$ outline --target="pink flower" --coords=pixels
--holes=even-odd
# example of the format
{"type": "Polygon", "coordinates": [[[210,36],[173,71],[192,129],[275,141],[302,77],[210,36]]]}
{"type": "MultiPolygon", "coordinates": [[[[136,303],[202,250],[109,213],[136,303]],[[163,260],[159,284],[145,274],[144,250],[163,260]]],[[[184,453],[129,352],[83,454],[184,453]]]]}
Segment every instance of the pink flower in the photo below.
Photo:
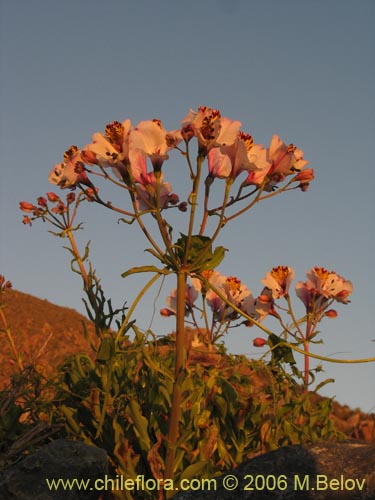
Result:
{"type": "Polygon", "coordinates": [[[258,170],[251,171],[247,179],[247,184],[261,185],[267,177],[269,180],[265,185],[265,191],[271,191],[276,184],[283,181],[287,176],[300,171],[309,163],[303,159],[303,151],[297,148],[292,143],[288,146],[275,134],[272,138],[270,147],[267,151],[267,155],[262,162],[258,162],[258,170]]]}
{"type": "Polygon", "coordinates": [[[197,137],[199,149],[199,153],[205,155],[214,147],[224,146],[228,146],[234,143],[241,125],[240,121],[233,121],[228,118],[222,118],[220,111],[204,106],[200,106],[197,112],[191,110],[182,121],[182,128],[181,133],[183,137],[190,137],[193,135],[197,137]]]}
{"type": "Polygon", "coordinates": [[[75,187],[78,184],[88,184],[88,179],[84,170],[84,166],[81,155],[81,151],[75,146],[71,146],[64,154],[64,160],[62,163],[55,165],[54,169],[50,173],[48,178],[51,183],[57,185],[62,189],[75,187]]]}
{"type": "Polygon", "coordinates": [[[293,269],[289,267],[285,266],[277,266],[279,267],[274,267],[271,271],[267,273],[265,277],[261,280],[264,285],[272,291],[272,295],[273,299],[278,299],[282,297],[287,296],[289,292],[289,287],[291,282],[294,278],[295,274],[293,269]]]}
{"type": "Polygon", "coordinates": [[[181,139],[181,135],[179,131],[168,132],[164,129],[160,120],[155,119],[151,121],[144,121],[140,122],[130,135],[130,147],[135,150],[139,151],[144,155],[150,158],[154,169],[156,171],[160,170],[164,161],[168,159],[168,151],[176,146],[181,139]]]}
{"type": "MultiPolygon", "coordinates": [[[[198,296],[198,292],[196,290],[192,285],[186,284],[185,291],[185,316],[189,316],[194,306],[194,303],[198,296]]],[[[160,312],[162,316],[169,316],[175,314],[177,310],[177,289],[173,289],[170,295],[166,300],[167,308],[161,310],[160,312]]]]}
{"type": "Polygon", "coordinates": [[[157,206],[161,209],[166,208],[168,205],[170,197],[172,193],[172,186],[167,182],[163,182],[163,176],[161,174],[159,196],[159,204],[157,198],[157,183],[154,172],[150,172],[145,175],[142,180],[142,183],[137,184],[136,189],[136,201],[138,209],[142,211],[145,210],[155,209],[157,206]]]}
{"type": "MultiPolygon", "coordinates": [[[[254,308],[254,299],[250,290],[237,278],[232,276],[228,277],[223,276],[218,273],[209,280],[227,300],[242,311],[249,315],[253,315],[255,311],[254,308]]],[[[207,302],[214,314],[215,320],[224,321],[236,320],[240,315],[222,299],[211,289],[206,292],[206,298],[207,302]]]]}
{"type": "Polygon", "coordinates": [[[106,125],[104,135],[101,133],[94,133],[92,143],[85,146],[82,152],[82,157],[83,161],[89,164],[97,164],[104,168],[111,167],[115,175],[121,180],[126,170],[126,166],[129,162],[129,136],[132,128],[131,121],[128,119],[121,123],[116,120],[106,125]]]}
{"type": "Polygon", "coordinates": [[[317,266],[307,272],[307,281],[304,283],[299,281],[296,285],[296,293],[305,305],[308,312],[316,308],[322,310],[326,308],[330,300],[334,299],[338,302],[347,303],[349,302],[348,298],[353,290],[352,283],[335,273],[321,267],[317,267],[317,266]]]}
{"type": "Polygon", "coordinates": [[[352,283],[335,273],[321,267],[315,267],[307,272],[307,283],[318,293],[327,298],[333,298],[340,302],[347,303],[349,295],[351,294],[353,290],[352,283]]]}

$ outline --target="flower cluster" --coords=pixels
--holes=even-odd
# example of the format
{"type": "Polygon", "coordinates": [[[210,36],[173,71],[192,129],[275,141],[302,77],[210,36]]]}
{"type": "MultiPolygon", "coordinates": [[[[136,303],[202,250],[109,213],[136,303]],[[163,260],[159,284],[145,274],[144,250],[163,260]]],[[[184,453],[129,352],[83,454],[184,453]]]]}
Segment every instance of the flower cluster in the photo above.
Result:
{"type": "MultiPolygon", "coordinates": [[[[24,212],[32,214],[32,217],[28,216],[23,216],[23,224],[32,226],[32,220],[39,218],[47,220],[49,215],[55,218],[54,215],[63,215],[68,213],[71,205],[75,202],[77,198],[75,193],[71,192],[66,195],[66,199],[65,203],[55,192],[48,192],[45,197],[41,196],[37,198],[37,205],[25,201],[21,201],[19,204],[20,209],[24,212]],[[53,204],[52,208],[49,207],[48,202],[53,204]]],[[[57,224],[51,222],[55,225],[57,224]]]]}
{"type": "MultiPolygon", "coordinates": [[[[234,276],[225,276],[216,270],[204,271],[200,275],[207,281],[207,285],[198,277],[191,277],[191,284],[186,284],[185,295],[186,302],[185,315],[189,316],[196,307],[195,302],[201,293],[213,314],[213,321],[219,323],[227,323],[239,319],[241,315],[238,310],[253,318],[257,321],[262,321],[270,312],[271,304],[262,300],[262,297],[254,298],[252,293],[247,286],[242,283],[240,279],[234,276]]],[[[166,299],[167,308],[163,308],[160,312],[162,316],[170,316],[176,314],[176,295],[177,291],[175,288],[166,299]]],[[[252,325],[251,320],[242,322],[248,326],[252,325]]]]}
{"type": "Polygon", "coordinates": [[[112,122],[107,125],[104,133],[94,133],[92,142],[81,150],[76,146],[71,146],[64,156],[64,161],[54,166],[49,176],[50,182],[62,188],[73,188],[79,185],[92,185],[87,175],[90,171],[88,167],[95,165],[102,170],[111,168],[116,178],[133,190],[139,210],[143,210],[155,207],[165,208],[172,191],[170,184],[164,181],[160,174],[164,161],[168,160],[170,150],[179,149],[179,142],[184,141],[186,146],[193,137],[197,139],[199,156],[208,158],[208,177],[233,180],[245,171],[246,176],[245,185],[261,186],[266,190],[271,190],[289,175],[295,175],[292,182],[299,182],[298,186],[305,191],[314,176],[313,169],[304,169],[308,162],[303,159],[303,151],[292,145],[285,145],[278,136],[274,134],[269,149],[255,143],[251,135],[240,131],[241,122],[222,117],[220,111],[202,106],[196,111],[191,110],[182,121],[181,128],[177,130],[167,131],[159,119],[141,121],[137,126],[133,127],[130,120],[112,122]],[[148,170],[147,159],[151,162],[152,170],[148,170]],[[159,181],[160,187],[156,188],[159,181]]]}

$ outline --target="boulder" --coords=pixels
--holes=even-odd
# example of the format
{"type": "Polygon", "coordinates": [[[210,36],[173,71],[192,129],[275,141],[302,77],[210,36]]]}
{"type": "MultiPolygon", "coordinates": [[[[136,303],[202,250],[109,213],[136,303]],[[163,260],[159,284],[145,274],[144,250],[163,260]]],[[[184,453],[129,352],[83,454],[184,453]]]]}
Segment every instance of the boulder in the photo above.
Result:
{"type": "Polygon", "coordinates": [[[310,500],[375,500],[375,446],[369,444],[352,441],[343,442],[328,442],[305,445],[291,445],[256,457],[240,465],[233,471],[218,477],[214,482],[204,484],[192,481],[191,486],[195,491],[180,491],[172,500],[310,500]]]}
{"type": "Polygon", "coordinates": [[[106,452],[96,447],[86,445],[82,442],[59,439],[51,442],[0,473],[0,500],[98,500],[101,491],[94,487],[93,481],[98,478],[103,478],[108,472],[108,464],[106,452]],[[72,489],[61,484],[57,490],[48,486],[47,482],[54,479],[71,480],[75,479],[82,480],[80,491],[75,484],[72,489]],[[87,490],[83,485],[85,481],[87,490]]]}

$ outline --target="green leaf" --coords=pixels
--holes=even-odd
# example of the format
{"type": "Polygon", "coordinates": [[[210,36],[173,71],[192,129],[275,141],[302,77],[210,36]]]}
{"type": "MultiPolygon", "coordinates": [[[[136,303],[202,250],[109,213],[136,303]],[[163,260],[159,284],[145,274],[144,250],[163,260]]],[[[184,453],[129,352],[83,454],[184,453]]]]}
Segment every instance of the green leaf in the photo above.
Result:
{"type": "Polygon", "coordinates": [[[274,334],[270,334],[268,338],[269,338],[269,342],[273,348],[272,355],[275,361],[288,363],[292,365],[296,363],[293,354],[292,349],[287,346],[283,345],[278,346],[280,343],[284,343],[284,340],[274,334]]]}
{"type": "MultiPolygon", "coordinates": [[[[212,243],[210,237],[199,235],[193,235],[190,240],[190,244],[188,250],[187,265],[190,266],[190,270],[194,272],[213,269],[219,265],[223,259],[227,249],[221,246],[216,248],[214,252],[212,250],[212,243]]],[[[180,233],[181,237],[176,241],[175,248],[176,254],[180,261],[184,260],[188,238],[185,234],[180,233]]]]}
{"type": "Polygon", "coordinates": [[[320,382],[314,390],[314,392],[318,392],[321,388],[327,384],[336,382],[335,381],[335,379],[331,378],[329,378],[325,380],[321,382],[320,382]]]}
{"type": "Polygon", "coordinates": [[[181,481],[185,479],[188,479],[200,477],[201,474],[207,466],[207,461],[201,461],[190,465],[181,473],[180,480],[181,481]]]}
{"type": "Polygon", "coordinates": [[[104,337],[99,348],[97,356],[97,361],[100,362],[104,362],[108,361],[113,357],[115,350],[114,342],[113,338],[109,337],[104,337]]]}
{"type": "Polygon", "coordinates": [[[148,420],[142,415],[140,406],[136,400],[131,399],[126,409],[127,413],[129,414],[132,419],[134,423],[134,430],[139,439],[139,442],[141,449],[147,452],[151,449],[151,443],[150,438],[148,434],[148,420]]]}
{"type": "Polygon", "coordinates": [[[154,273],[167,275],[171,272],[167,269],[160,269],[155,266],[151,265],[144,265],[146,266],[141,266],[133,267],[120,275],[124,278],[130,275],[139,273],[150,272],[154,272],[154,273]]]}

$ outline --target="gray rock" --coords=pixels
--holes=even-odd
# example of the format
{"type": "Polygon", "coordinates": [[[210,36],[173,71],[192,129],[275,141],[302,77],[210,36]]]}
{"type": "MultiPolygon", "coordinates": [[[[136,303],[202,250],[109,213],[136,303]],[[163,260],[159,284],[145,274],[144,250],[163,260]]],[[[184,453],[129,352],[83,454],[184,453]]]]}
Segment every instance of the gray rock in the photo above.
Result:
{"type": "Polygon", "coordinates": [[[57,439],[0,473],[0,500],[97,500],[100,492],[93,488],[93,481],[98,478],[103,478],[108,472],[108,464],[106,452],[95,447],[76,441],[57,439]],[[86,490],[75,487],[71,490],[61,486],[57,490],[49,489],[46,480],[59,479],[76,479],[91,482],[86,490]]]}
{"type": "MultiPolygon", "coordinates": [[[[375,500],[375,446],[371,444],[366,444],[344,441],[346,442],[329,442],[306,445],[295,445],[284,447],[257,457],[242,464],[234,471],[216,478],[216,492],[214,488],[214,483],[211,483],[211,491],[208,491],[208,483],[198,491],[191,490],[178,493],[172,500],[309,500],[375,500]],[[229,492],[227,488],[239,484],[229,492]]],[[[200,485],[192,483],[193,489],[200,485]]]]}

